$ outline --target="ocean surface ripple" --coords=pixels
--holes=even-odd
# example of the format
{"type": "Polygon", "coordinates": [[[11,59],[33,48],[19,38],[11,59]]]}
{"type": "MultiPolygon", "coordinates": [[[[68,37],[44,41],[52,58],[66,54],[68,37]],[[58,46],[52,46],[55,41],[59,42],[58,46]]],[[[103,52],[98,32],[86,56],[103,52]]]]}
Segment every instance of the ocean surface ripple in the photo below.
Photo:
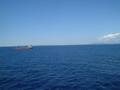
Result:
{"type": "Polygon", "coordinates": [[[24,50],[16,50],[15,47],[1,47],[0,50],[0,90],[120,90],[120,45],[76,45],[70,46],[36,46],[32,48],[34,49],[24,50]]]}

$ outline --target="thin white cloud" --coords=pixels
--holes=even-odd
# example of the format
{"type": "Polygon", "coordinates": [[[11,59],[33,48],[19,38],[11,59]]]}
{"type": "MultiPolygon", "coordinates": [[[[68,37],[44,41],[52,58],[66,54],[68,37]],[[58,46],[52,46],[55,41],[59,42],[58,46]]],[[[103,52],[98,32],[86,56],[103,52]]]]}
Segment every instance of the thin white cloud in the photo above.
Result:
{"type": "Polygon", "coordinates": [[[111,33],[106,35],[105,35],[101,37],[100,38],[101,41],[106,42],[115,43],[113,42],[118,43],[120,43],[120,33],[111,33]]]}

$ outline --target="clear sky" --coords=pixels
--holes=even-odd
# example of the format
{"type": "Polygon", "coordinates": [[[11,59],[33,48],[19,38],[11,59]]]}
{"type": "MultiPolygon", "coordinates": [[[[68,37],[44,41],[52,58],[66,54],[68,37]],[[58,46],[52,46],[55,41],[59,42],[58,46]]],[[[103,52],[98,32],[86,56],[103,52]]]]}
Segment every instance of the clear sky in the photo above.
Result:
{"type": "Polygon", "coordinates": [[[43,45],[74,44],[83,44],[96,43],[98,42],[98,38],[106,34],[117,32],[120,32],[120,0],[0,0],[0,13],[1,11],[0,20],[0,46],[13,45],[21,45],[28,44],[39,45],[43,45]]]}

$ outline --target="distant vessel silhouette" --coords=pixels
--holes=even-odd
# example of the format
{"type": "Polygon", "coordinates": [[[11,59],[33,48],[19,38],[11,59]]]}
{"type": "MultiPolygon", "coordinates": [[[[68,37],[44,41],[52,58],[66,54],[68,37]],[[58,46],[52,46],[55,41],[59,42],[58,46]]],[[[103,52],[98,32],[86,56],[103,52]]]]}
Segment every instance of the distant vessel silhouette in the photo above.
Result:
{"type": "Polygon", "coordinates": [[[22,46],[16,47],[16,50],[23,50],[28,49],[32,49],[32,45],[28,45],[26,46],[22,46]]]}

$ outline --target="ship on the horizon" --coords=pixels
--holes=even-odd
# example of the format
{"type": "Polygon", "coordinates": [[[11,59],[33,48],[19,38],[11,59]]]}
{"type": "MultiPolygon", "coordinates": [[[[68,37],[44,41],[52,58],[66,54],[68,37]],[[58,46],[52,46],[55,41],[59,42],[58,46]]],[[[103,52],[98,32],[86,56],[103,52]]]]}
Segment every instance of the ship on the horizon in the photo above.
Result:
{"type": "Polygon", "coordinates": [[[22,46],[16,47],[16,50],[21,50],[32,49],[32,45],[28,45],[26,46],[22,46]]]}

